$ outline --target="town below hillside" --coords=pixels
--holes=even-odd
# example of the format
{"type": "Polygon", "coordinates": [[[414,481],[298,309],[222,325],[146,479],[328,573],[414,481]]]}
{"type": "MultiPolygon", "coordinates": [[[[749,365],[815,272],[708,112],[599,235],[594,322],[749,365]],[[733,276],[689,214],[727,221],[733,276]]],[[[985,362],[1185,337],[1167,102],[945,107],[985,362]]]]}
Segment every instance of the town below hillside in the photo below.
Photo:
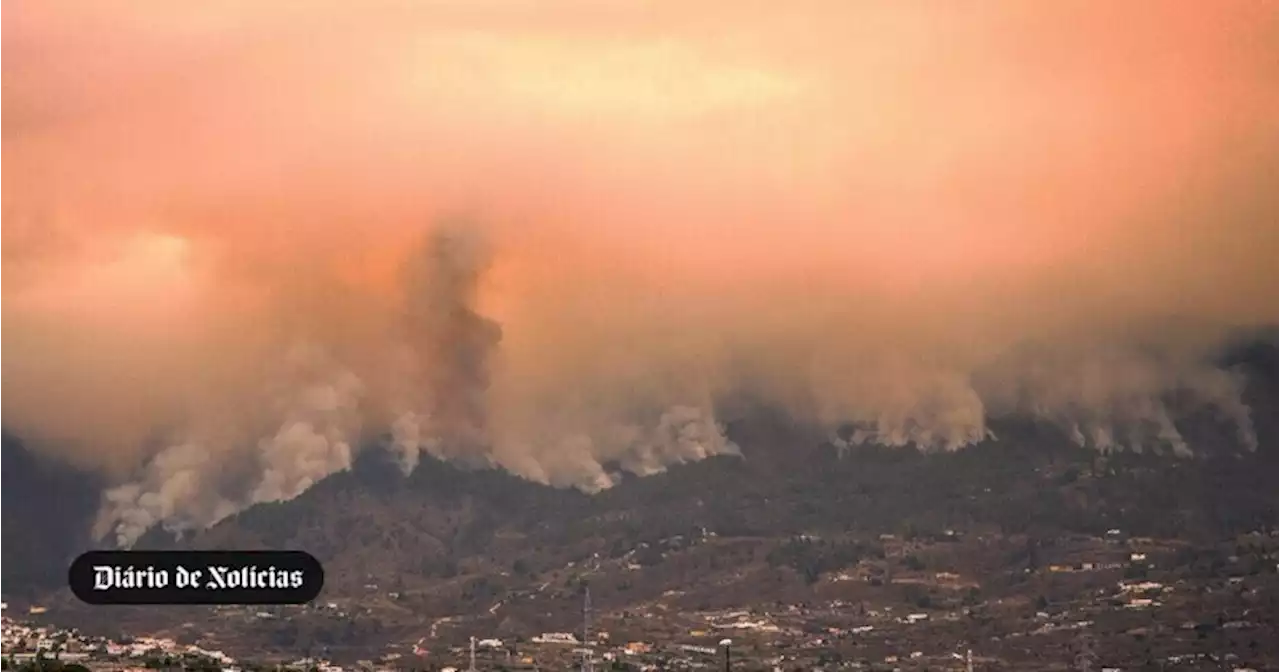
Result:
{"type": "MultiPolygon", "coordinates": [[[[689,585],[620,607],[592,603],[592,587],[647,572],[635,557],[646,549],[565,565],[528,590],[497,594],[486,609],[416,620],[405,606],[414,596],[370,583],[364,595],[326,596],[304,607],[84,608],[70,602],[6,607],[3,642],[7,666],[20,668],[39,659],[106,670],[175,668],[240,672],[283,666],[299,670],[483,670],[688,670],[721,668],[727,655],[734,670],[1075,670],[1087,658],[1097,670],[1276,670],[1276,530],[1250,532],[1215,547],[1197,548],[1176,540],[1132,537],[1117,528],[1097,538],[1080,536],[1029,546],[1025,538],[949,530],[936,538],[884,535],[866,543],[859,558],[815,577],[807,562],[855,543],[851,540],[797,537],[773,546],[764,563],[718,585],[689,585]],[[342,645],[340,631],[355,628],[381,632],[380,645],[342,645]],[[577,613],[558,630],[520,627],[556,610],[577,613]],[[737,596],[747,606],[733,607],[716,594],[737,596]],[[784,597],[788,584],[803,597],[784,597]]],[[[664,562],[683,562],[702,553],[724,557],[747,542],[723,539],[709,531],[697,538],[671,538],[663,546],[664,562]]]]}
{"type": "Polygon", "coordinates": [[[714,457],[627,479],[596,495],[538,484],[503,472],[424,457],[408,477],[383,451],[362,449],[351,469],[335,473],[289,501],[256,505],[203,530],[176,536],[157,525],[139,540],[138,549],[305,550],[324,566],[325,586],[315,601],[302,606],[94,607],[79,602],[64,584],[69,561],[90,547],[87,528],[98,499],[95,482],[38,460],[7,434],[4,449],[4,592],[7,624],[30,631],[4,641],[12,665],[34,664],[34,656],[76,656],[93,668],[165,667],[192,660],[224,670],[285,665],[308,669],[469,669],[487,669],[718,669],[727,651],[734,670],[1103,670],[1276,669],[1278,469],[1275,369],[1256,366],[1248,397],[1260,448],[1243,447],[1219,417],[1190,413],[1179,424],[1194,453],[1178,457],[1153,451],[1100,452],[1080,447],[1061,429],[1026,417],[992,419],[992,439],[949,453],[870,445],[836,447],[836,438],[763,408],[726,427],[743,455],[714,457]]]}

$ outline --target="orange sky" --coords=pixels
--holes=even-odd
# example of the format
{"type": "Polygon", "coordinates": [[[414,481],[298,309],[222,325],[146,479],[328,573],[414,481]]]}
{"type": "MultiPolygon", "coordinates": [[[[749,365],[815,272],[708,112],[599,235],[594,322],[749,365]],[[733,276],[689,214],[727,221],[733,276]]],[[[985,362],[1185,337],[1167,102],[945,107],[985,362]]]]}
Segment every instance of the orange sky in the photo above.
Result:
{"type": "Polygon", "coordinates": [[[148,0],[109,7],[48,0],[10,3],[4,24],[4,422],[37,434],[131,447],[161,418],[198,416],[206,403],[234,409],[283,342],[316,340],[371,377],[396,314],[398,268],[439,216],[466,212],[478,221],[496,250],[481,304],[505,329],[493,400],[499,433],[529,435],[545,407],[592,390],[598,405],[573,422],[592,428],[635,402],[628,389],[683,399],[709,394],[735,375],[723,362],[740,355],[767,369],[780,398],[804,388],[825,408],[884,407],[872,383],[883,352],[963,371],[1028,338],[1061,338],[1172,317],[1217,327],[1276,320],[1276,6],[1262,1],[849,2],[684,2],[476,0],[269,3],[217,0],[194,6],[148,0]],[[865,380],[851,387],[810,370],[856,369],[865,380]]]}

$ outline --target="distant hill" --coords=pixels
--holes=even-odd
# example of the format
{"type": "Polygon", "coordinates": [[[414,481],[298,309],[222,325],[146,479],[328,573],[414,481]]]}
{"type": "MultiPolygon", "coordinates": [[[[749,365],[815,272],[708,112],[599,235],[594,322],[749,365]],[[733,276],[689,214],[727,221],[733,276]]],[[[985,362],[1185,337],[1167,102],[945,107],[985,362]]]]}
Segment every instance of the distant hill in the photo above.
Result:
{"type": "MultiPolygon", "coordinates": [[[[528,571],[706,529],[724,538],[785,537],[796,534],[893,533],[908,529],[926,534],[985,525],[1012,533],[1101,532],[1117,526],[1141,535],[1213,538],[1273,524],[1277,518],[1276,411],[1275,346],[1263,346],[1230,354],[1250,375],[1249,397],[1263,447],[1255,453],[1240,452],[1233,432],[1214,417],[1191,417],[1182,428],[1202,450],[1191,460],[1123,453],[1105,456],[1077,447],[1057,428],[1015,417],[991,421],[998,439],[953,453],[924,455],[916,451],[864,445],[841,457],[822,435],[766,408],[728,427],[730,438],[743,448],[745,458],[725,456],[678,466],[655,476],[630,478],[595,496],[541,486],[493,469],[466,469],[426,457],[410,478],[403,477],[374,450],[365,451],[353,471],[336,474],[290,502],[253,507],[182,543],[227,548],[254,546],[301,548],[320,556],[338,583],[354,589],[370,575],[429,582],[452,577],[461,566],[473,574],[506,571],[520,558],[528,571]]],[[[145,543],[165,543],[165,535],[153,535],[145,543]]]]}
{"type": "Polygon", "coordinates": [[[2,519],[3,562],[0,566],[6,597],[35,592],[65,584],[66,569],[72,559],[90,545],[89,533],[102,491],[102,484],[95,476],[35,454],[14,436],[4,432],[0,441],[0,515],[2,519]]]}
{"type": "MultiPolygon", "coordinates": [[[[1102,455],[1076,447],[1060,430],[1021,418],[992,419],[998,439],[953,453],[925,455],[915,451],[864,445],[841,457],[824,435],[765,407],[732,423],[727,430],[746,457],[716,457],[643,478],[633,477],[598,495],[546,487],[494,469],[466,468],[426,457],[412,475],[405,478],[377,448],[364,451],[352,470],[328,477],[292,501],[256,506],[180,541],[156,528],[142,539],[138,547],[285,548],[309,551],[325,563],[328,596],[370,596],[368,585],[414,597],[406,613],[415,616],[484,612],[503,596],[534,589],[567,566],[620,558],[648,569],[642,574],[617,575],[592,590],[600,607],[624,607],[674,586],[708,587],[762,563],[777,545],[800,534],[869,539],[881,534],[942,535],[948,530],[985,529],[1046,538],[1069,532],[1100,534],[1111,527],[1149,536],[1215,539],[1276,523],[1277,513],[1276,345],[1256,339],[1224,352],[1222,361],[1248,374],[1247,395],[1262,446],[1256,453],[1239,452],[1234,433],[1212,417],[1188,417],[1180,427],[1202,451],[1186,460],[1135,454],[1102,455]],[[693,538],[713,533],[722,550],[695,562],[665,563],[662,548],[674,538],[693,538]]],[[[62,582],[66,561],[89,544],[86,535],[101,487],[87,475],[37,459],[13,437],[4,439],[4,579],[6,592],[37,591],[62,582]]],[[[515,611],[507,625],[552,624],[573,616],[515,611]]],[[[820,559],[803,566],[816,575],[840,563],[820,559]]]]}

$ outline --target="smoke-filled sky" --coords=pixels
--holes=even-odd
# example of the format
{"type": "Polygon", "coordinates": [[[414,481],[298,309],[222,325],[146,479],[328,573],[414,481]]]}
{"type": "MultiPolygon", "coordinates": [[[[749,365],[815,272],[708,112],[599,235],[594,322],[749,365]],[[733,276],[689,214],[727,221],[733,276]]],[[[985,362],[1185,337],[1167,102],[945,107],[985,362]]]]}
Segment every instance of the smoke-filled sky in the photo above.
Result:
{"type": "Polygon", "coordinates": [[[486,459],[533,479],[590,488],[608,486],[607,460],[644,474],[668,464],[736,450],[717,429],[732,399],[749,396],[829,426],[855,420],[868,440],[952,448],[983,438],[990,415],[1029,409],[1098,446],[1156,440],[1182,448],[1160,393],[1180,388],[1247,427],[1232,377],[1197,360],[1228,328],[1277,320],[1277,5],[1262,0],[1139,2],[693,2],[491,0],[125,3],[11,1],[3,27],[3,410],[5,427],[122,480],[104,515],[140,527],[162,519],[202,525],[250,502],[292,497],[385,432],[410,469],[421,452],[486,459]]]}

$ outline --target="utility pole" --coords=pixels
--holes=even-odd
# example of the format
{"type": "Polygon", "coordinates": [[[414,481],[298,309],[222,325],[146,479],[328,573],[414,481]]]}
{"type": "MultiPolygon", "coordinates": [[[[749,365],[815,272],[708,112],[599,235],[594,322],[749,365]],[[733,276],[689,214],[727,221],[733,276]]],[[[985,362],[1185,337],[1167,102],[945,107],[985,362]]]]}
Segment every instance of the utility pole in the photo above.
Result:
{"type": "Polygon", "coordinates": [[[590,626],[591,606],[589,585],[585,585],[584,590],[583,617],[583,640],[584,658],[582,668],[584,672],[593,672],[593,650],[590,644],[590,626]]]}
{"type": "Polygon", "coordinates": [[[475,653],[476,639],[473,635],[470,639],[470,659],[469,668],[470,672],[476,672],[476,655],[475,653]]]}

